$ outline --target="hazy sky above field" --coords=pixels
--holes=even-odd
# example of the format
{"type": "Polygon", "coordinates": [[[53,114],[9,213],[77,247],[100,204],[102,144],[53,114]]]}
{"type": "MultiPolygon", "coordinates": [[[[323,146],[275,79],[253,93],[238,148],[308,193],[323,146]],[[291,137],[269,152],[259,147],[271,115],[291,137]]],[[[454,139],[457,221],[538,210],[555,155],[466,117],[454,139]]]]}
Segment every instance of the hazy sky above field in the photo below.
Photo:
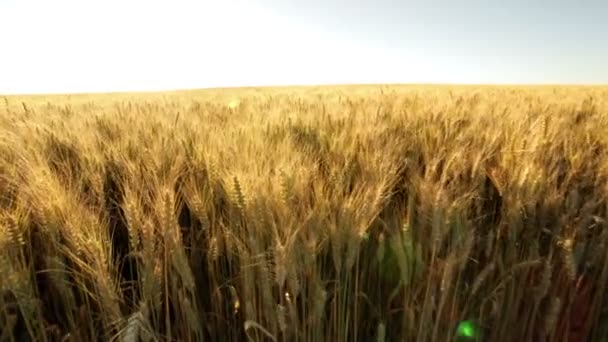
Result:
{"type": "Polygon", "coordinates": [[[350,1],[324,0],[294,1],[282,0],[216,1],[152,0],[0,0],[0,94],[14,93],[85,92],[135,90],[149,90],[254,85],[350,83],[565,83],[608,84],[608,1],[504,1],[400,0],[350,1]]]}

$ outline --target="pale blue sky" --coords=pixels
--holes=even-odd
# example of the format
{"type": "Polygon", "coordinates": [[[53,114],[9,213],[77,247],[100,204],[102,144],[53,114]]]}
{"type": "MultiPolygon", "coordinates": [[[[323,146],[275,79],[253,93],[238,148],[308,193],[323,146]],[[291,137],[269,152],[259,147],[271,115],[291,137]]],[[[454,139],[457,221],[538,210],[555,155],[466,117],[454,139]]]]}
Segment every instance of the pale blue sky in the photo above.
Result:
{"type": "Polygon", "coordinates": [[[155,90],[234,86],[358,83],[489,83],[496,84],[533,83],[608,84],[608,1],[496,1],[488,0],[366,1],[206,0],[202,1],[184,0],[0,0],[0,94],[155,90]]]}

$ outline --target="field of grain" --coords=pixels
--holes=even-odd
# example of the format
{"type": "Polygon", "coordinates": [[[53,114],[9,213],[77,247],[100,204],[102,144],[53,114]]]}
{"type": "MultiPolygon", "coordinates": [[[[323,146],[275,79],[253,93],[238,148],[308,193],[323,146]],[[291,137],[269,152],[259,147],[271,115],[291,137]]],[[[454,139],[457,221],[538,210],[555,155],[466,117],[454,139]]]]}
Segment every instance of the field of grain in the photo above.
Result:
{"type": "Polygon", "coordinates": [[[339,86],[335,87],[228,89],[141,94],[0,97],[0,341],[552,341],[608,341],[608,87],[339,86]]]}

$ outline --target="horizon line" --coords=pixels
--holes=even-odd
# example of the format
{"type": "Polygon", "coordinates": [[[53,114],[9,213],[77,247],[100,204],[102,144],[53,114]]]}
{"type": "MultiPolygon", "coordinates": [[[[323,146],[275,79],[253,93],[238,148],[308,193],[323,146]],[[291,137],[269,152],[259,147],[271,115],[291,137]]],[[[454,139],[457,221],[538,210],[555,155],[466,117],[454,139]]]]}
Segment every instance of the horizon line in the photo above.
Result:
{"type": "Polygon", "coordinates": [[[21,93],[1,93],[0,97],[15,97],[24,96],[28,97],[37,96],[103,95],[124,94],[143,94],[166,93],[189,92],[216,90],[263,89],[278,88],[302,88],[325,87],[352,87],[371,86],[375,87],[382,86],[421,86],[426,87],[430,86],[441,87],[540,87],[608,87],[608,83],[446,83],[380,83],[373,82],[369,83],[335,83],[303,84],[251,85],[216,86],[189,88],[161,88],[157,89],[125,90],[89,91],[61,92],[43,92],[21,93]]]}

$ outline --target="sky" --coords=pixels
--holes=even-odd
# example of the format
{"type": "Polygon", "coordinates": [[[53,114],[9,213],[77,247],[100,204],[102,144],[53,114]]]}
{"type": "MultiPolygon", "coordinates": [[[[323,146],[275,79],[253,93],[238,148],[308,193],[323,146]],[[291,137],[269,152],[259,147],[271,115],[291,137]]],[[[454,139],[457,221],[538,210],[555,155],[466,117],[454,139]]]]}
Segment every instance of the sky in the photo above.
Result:
{"type": "Polygon", "coordinates": [[[438,0],[415,1],[265,0],[0,0],[0,94],[64,93],[161,90],[245,86],[374,83],[539,84],[608,84],[608,1],[438,0]]]}

